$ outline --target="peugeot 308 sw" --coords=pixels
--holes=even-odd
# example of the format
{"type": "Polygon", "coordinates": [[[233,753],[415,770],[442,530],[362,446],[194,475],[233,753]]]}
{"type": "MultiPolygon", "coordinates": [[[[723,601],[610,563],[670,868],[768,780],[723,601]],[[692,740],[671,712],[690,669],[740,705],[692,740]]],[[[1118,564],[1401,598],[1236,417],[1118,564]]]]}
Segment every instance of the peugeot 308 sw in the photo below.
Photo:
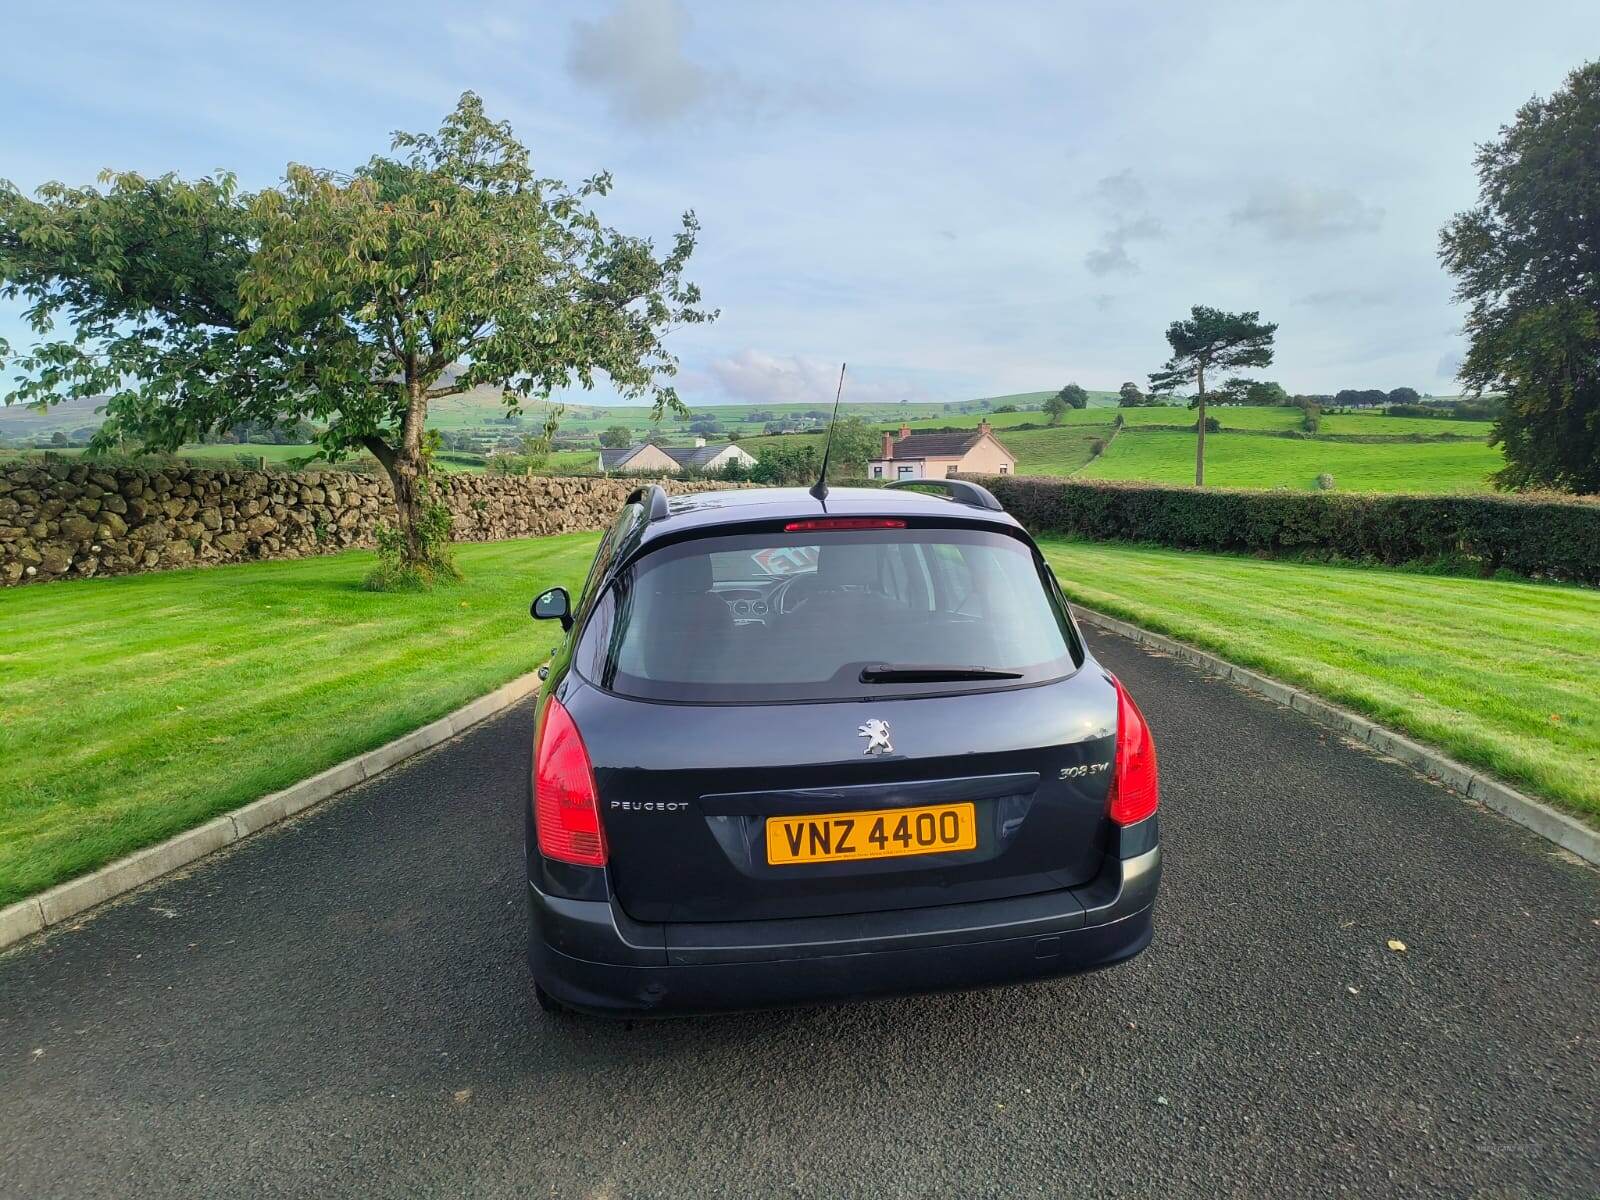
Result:
{"type": "Polygon", "coordinates": [[[820,500],[800,489],[748,489],[669,497],[657,486],[636,491],[602,539],[580,598],[553,587],[534,600],[534,616],[559,621],[565,632],[538,698],[526,827],[531,973],[542,1006],[627,1015],[703,1011],[997,984],[1107,967],[1148,946],[1159,871],[1156,758],[1150,731],[1130,695],[1088,652],[1053,576],[1030,537],[982,487],[940,480],[941,495],[898,489],[835,489],[820,500]]]}

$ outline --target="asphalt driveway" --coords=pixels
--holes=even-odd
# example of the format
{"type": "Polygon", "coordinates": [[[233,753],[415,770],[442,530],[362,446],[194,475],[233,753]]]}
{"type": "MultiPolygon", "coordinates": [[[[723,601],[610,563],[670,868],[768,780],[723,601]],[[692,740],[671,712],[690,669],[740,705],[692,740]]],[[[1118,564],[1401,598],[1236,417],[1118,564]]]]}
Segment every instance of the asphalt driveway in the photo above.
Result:
{"type": "Polygon", "coordinates": [[[525,980],[519,844],[529,716],[526,705],[278,830],[0,958],[0,1194],[8,1196],[745,1196],[1478,1194],[1600,1195],[1600,872],[1387,761],[1353,750],[1305,719],[1115,638],[1091,633],[1098,654],[1128,683],[1152,722],[1161,754],[1166,871],[1155,945],[1141,959],[1107,972],[1028,988],[636,1026],[547,1018],[530,1002],[525,980]]]}

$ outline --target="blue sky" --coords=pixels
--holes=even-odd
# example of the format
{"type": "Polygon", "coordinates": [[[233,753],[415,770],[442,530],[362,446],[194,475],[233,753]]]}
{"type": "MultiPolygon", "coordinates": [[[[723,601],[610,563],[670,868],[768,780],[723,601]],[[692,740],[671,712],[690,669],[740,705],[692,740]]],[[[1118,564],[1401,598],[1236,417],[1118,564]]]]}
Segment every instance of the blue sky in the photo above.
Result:
{"type": "MultiPolygon", "coordinates": [[[[28,191],[50,178],[84,184],[102,167],[193,175],[228,166],[251,188],[276,183],[287,161],[349,168],[385,146],[392,129],[431,129],[468,87],[515,127],[544,173],[573,180],[607,168],[617,179],[603,214],[625,231],[669,239],[682,209],[695,208],[705,230],[692,274],[722,319],[675,335],[682,394],[692,404],[826,399],[839,361],[850,360],[852,399],[950,399],[1079,383],[1109,389],[1161,365],[1164,326],[1196,303],[1258,311],[1280,324],[1278,364],[1262,373],[1300,391],[1402,386],[1452,393],[1461,319],[1435,255],[1438,226],[1475,198],[1472,152],[1532,94],[1548,94],[1600,39],[1600,5],[1591,0],[1421,3],[779,3],[606,0],[585,4],[146,3],[25,3],[9,12],[7,69],[0,79],[0,175],[28,191]]],[[[29,341],[16,305],[0,306],[0,336],[29,341]]]]}

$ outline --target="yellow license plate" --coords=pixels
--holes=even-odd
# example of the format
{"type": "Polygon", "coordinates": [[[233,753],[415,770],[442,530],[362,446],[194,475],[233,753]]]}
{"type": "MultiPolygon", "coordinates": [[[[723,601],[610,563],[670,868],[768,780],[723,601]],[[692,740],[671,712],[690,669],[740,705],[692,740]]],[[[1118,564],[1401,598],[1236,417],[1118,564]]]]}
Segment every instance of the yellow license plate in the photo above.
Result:
{"type": "Polygon", "coordinates": [[[809,815],[798,817],[769,817],[765,823],[768,864],[785,865],[831,861],[850,861],[971,850],[977,846],[975,807],[971,802],[950,805],[809,815]]]}

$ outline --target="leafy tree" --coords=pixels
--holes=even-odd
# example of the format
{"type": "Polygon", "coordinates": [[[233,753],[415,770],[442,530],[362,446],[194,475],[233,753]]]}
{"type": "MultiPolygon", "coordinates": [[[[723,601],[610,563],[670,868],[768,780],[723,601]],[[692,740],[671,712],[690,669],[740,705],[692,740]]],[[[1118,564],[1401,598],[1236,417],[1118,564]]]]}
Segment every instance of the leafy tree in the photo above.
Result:
{"type": "Polygon", "coordinates": [[[1286,406],[1292,402],[1292,398],[1280,384],[1274,381],[1251,381],[1245,390],[1243,402],[1248,405],[1265,407],[1286,406]]]}
{"type": "Polygon", "coordinates": [[[275,423],[269,379],[282,368],[281,347],[263,339],[247,345],[241,335],[239,287],[261,228],[229,173],[185,183],[171,174],[150,180],[133,173],[101,173],[102,188],[45,184],[31,200],[8,182],[0,181],[0,296],[27,300],[25,317],[41,341],[15,357],[3,342],[0,351],[17,378],[5,403],[48,403],[107,395],[101,445],[113,443],[120,432],[137,433],[149,448],[168,451],[217,427],[249,419],[275,423]],[[73,337],[51,337],[59,317],[73,325],[73,337]]]}
{"type": "Polygon", "coordinates": [[[621,448],[632,444],[633,433],[629,427],[622,425],[614,425],[603,430],[598,436],[599,443],[602,447],[613,448],[621,448]]]}
{"type": "Polygon", "coordinates": [[[1596,225],[1600,195],[1600,61],[1573,70],[1560,91],[1525,103],[1495,140],[1478,147],[1479,205],[1454,217],[1441,232],[1440,257],[1456,281],[1456,297],[1470,306],[1464,327],[1471,343],[1458,377],[1475,397],[1489,390],[1504,392],[1504,409],[1491,438],[1504,447],[1506,466],[1495,478],[1503,487],[1554,486],[1584,493],[1600,492],[1600,241],[1596,225]]]}
{"type": "Polygon", "coordinates": [[[435,134],[395,134],[392,157],[377,156],[349,175],[290,164],[283,187],[244,196],[227,174],[194,182],[110,174],[105,191],[48,186],[30,201],[7,184],[0,192],[0,278],[5,296],[26,295],[34,329],[45,336],[61,316],[76,328],[72,340],[43,343],[11,364],[25,376],[7,402],[107,393],[108,420],[96,442],[106,447],[120,430],[159,450],[242,420],[313,419],[322,429],[318,451],[332,461],[364,448],[382,464],[394,491],[399,527],[388,543],[409,575],[423,579],[446,566],[447,521],[430,514],[424,429],[430,402],[483,384],[502,389],[509,417],[527,400],[604,374],[622,394],[649,396],[657,414],[683,407],[666,379],[677,367],[663,340],[668,327],[713,319],[683,275],[698,229],[689,213],[669,250],[659,257],[650,243],[603,226],[588,205],[612,186],[604,173],[573,188],[535,174],[508,124],[489,121],[477,96],[467,92],[435,134]]]}
{"type": "Polygon", "coordinates": [[[564,406],[555,405],[549,409],[543,428],[539,433],[525,436],[520,440],[516,453],[496,455],[492,464],[499,473],[532,475],[543,470],[547,466],[561,418],[564,414],[564,406]]]}
{"type": "Polygon", "coordinates": [[[1179,386],[1193,382],[1198,391],[1190,407],[1198,407],[1195,486],[1203,486],[1206,400],[1205,379],[1207,371],[1244,367],[1263,367],[1271,364],[1276,324],[1261,323],[1258,312],[1229,313],[1205,306],[1193,306],[1190,319],[1172,322],[1165,334],[1173,353],[1162,369],[1150,375],[1152,396],[1174,392],[1179,386]]]}
{"type": "Polygon", "coordinates": [[[1334,397],[1335,404],[1341,407],[1380,407],[1388,402],[1388,394],[1381,389],[1341,389],[1334,397]]]}
{"type": "Polygon", "coordinates": [[[1409,387],[1398,387],[1390,391],[1387,395],[1387,403],[1392,404],[1407,404],[1414,405],[1419,403],[1421,398],[1419,393],[1414,389],[1409,387]]]}
{"type": "Polygon", "coordinates": [[[1145,406],[1148,402],[1147,398],[1135,382],[1127,381],[1122,384],[1119,390],[1119,407],[1129,408],[1145,406]]]}
{"type": "Polygon", "coordinates": [[[1069,383],[1058,392],[1043,400],[1042,409],[1048,418],[1049,424],[1054,425],[1059,424],[1068,410],[1085,408],[1088,401],[1087,391],[1075,383],[1069,383]]]}
{"type": "Polygon", "coordinates": [[[1220,388],[1215,388],[1211,394],[1221,402],[1240,405],[1269,407],[1292,404],[1291,397],[1281,385],[1272,381],[1253,380],[1245,377],[1235,376],[1227,379],[1220,388]]]}
{"type": "Polygon", "coordinates": [[[1253,381],[1241,376],[1235,376],[1227,379],[1219,386],[1213,388],[1210,394],[1210,403],[1216,403],[1240,405],[1246,403],[1246,391],[1253,381]]]}
{"type": "Polygon", "coordinates": [[[881,448],[881,432],[858,415],[838,419],[832,426],[832,442],[829,465],[830,471],[839,477],[859,477],[865,474],[865,464],[878,454],[881,448]]]}
{"type": "Polygon", "coordinates": [[[750,472],[751,481],[766,484],[803,484],[815,482],[820,465],[820,449],[816,446],[786,439],[785,441],[763,445],[757,452],[757,464],[750,472]]]}

